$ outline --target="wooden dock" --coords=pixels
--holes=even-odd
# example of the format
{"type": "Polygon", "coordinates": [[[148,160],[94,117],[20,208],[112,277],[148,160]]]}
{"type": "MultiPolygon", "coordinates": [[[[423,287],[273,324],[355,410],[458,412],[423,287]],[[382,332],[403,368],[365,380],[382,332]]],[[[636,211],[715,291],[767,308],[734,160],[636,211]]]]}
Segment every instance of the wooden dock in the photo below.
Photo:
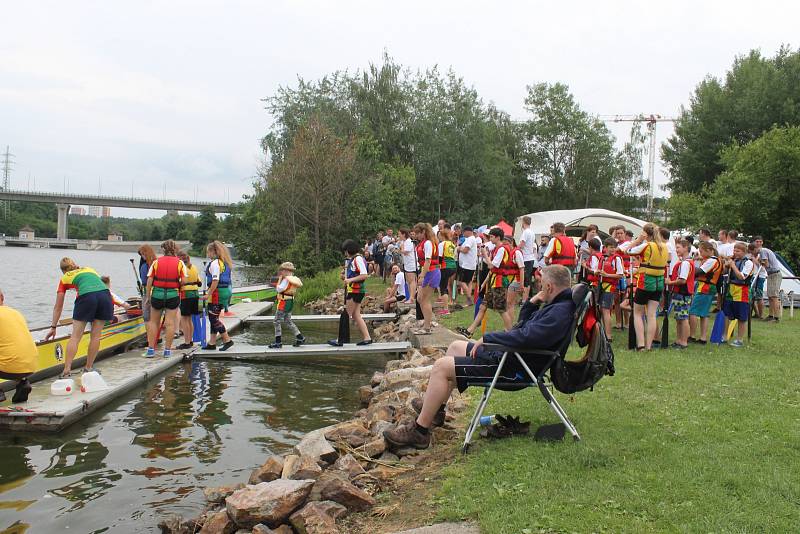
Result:
{"type": "MultiPolygon", "coordinates": [[[[293,315],[292,320],[297,323],[335,322],[339,321],[340,315],[311,315],[293,315]]],[[[362,314],[362,318],[367,322],[382,322],[391,321],[397,318],[397,315],[393,313],[377,313],[375,314],[362,314]]],[[[261,315],[259,316],[251,316],[246,319],[246,323],[272,323],[275,319],[274,315],[261,315]]]]}
{"type": "MultiPolygon", "coordinates": [[[[77,391],[67,396],[54,396],[50,394],[50,388],[56,377],[33,383],[33,389],[26,403],[12,405],[8,399],[0,404],[0,428],[15,431],[58,431],[81,419],[137,387],[141,386],[181,362],[185,356],[190,356],[195,349],[184,351],[173,350],[173,355],[168,359],[158,353],[154,358],[144,358],[145,347],[100,360],[94,363],[100,371],[109,388],[101,392],[80,393],[80,375],[73,374],[77,391]]],[[[234,315],[221,319],[228,330],[233,331],[241,328],[247,318],[252,314],[263,313],[271,308],[272,302],[253,302],[233,304],[230,308],[234,315]]],[[[176,339],[173,345],[179,344],[181,340],[176,339]]],[[[10,391],[6,397],[11,398],[10,391]]]]}
{"type": "Polygon", "coordinates": [[[285,357],[333,356],[343,354],[402,354],[411,348],[411,343],[405,342],[375,343],[364,346],[358,346],[354,343],[346,344],[342,347],[336,347],[326,344],[312,344],[296,347],[285,345],[279,349],[272,349],[265,345],[250,345],[236,344],[228,350],[223,352],[216,351],[196,351],[192,356],[196,358],[245,360],[250,361],[265,361],[285,357]]]}

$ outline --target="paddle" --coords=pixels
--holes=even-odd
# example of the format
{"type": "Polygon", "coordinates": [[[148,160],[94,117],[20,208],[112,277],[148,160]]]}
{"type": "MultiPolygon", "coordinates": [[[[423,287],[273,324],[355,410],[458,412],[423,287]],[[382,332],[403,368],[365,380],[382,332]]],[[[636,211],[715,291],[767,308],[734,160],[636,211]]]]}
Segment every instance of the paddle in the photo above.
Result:
{"type": "Polygon", "coordinates": [[[633,271],[631,268],[631,282],[628,289],[629,293],[628,299],[629,297],[630,315],[629,319],[628,350],[634,350],[637,348],[637,343],[634,316],[634,299],[633,295],[634,291],[633,280],[633,271]]]}
{"type": "MultiPolygon", "coordinates": [[[[206,346],[207,333],[206,328],[207,324],[206,319],[206,299],[200,299],[202,310],[202,314],[192,315],[193,331],[192,341],[200,343],[202,348],[206,346]]],[[[206,262],[203,262],[203,272],[205,272],[206,262]]],[[[201,288],[203,284],[201,279],[201,288]]]]}
{"type": "Polygon", "coordinates": [[[662,324],[661,339],[660,349],[665,349],[669,348],[669,317],[671,309],[672,299],[672,291],[665,286],[664,291],[664,308],[665,312],[662,324]]]}
{"type": "Polygon", "coordinates": [[[144,298],[144,290],[140,279],[139,274],[136,268],[134,258],[130,258],[130,262],[134,273],[137,285],[137,289],[140,297],[144,298]]]}
{"type": "MultiPolygon", "coordinates": [[[[710,343],[719,344],[724,343],[725,327],[724,328],[725,318],[724,314],[721,309],[716,315],[709,340],[710,343]]],[[[727,290],[727,278],[723,282],[723,300],[727,290]]]]}

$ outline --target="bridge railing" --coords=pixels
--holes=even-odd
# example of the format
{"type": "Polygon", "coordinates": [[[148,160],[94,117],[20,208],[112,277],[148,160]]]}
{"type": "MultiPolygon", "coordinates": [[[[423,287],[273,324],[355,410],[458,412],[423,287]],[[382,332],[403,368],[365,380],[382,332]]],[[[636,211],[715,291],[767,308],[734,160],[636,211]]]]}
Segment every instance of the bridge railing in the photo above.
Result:
{"type": "Polygon", "coordinates": [[[228,208],[235,204],[210,202],[204,201],[185,201],[132,196],[108,195],[90,195],[84,194],[31,191],[4,189],[0,189],[0,194],[18,195],[21,196],[32,196],[47,199],[76,199],[85,200],[87,205],[91,205],[98,204],[102,205],[103,201],[127,201],[149,203],[156,203],[164,205],[173,205],[177,207],[189,205],[195,206],[215,208],[223,207],[228,208]]]}

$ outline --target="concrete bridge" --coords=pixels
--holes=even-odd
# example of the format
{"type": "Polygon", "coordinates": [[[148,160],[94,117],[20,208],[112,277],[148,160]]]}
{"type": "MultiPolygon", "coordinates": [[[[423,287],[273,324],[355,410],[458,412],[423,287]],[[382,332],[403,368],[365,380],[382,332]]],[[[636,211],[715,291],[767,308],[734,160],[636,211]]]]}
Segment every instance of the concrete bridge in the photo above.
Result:
{"type": "Polygon", "coordinates": [[[60,193],[12,190],[0,190],[0,200],[48,203],[55,203],[58,211],[57,240],[66,240],[68,236],[68,214],[70,205],[77,204],[93,206],[116,207],[198,212],[209,208],[216,213],[230,213],[234,204],[218,202],[182,201],[137,197],[131,197],[96,195],[64,194],[60,193]]]}
{"type": "MultiPolygon", "coordinates": [[[[142,244],[149,244],[157,251],[163,241],[124,241],[90,240],[47,238],[36,237],[32,239],[26,239],[8,236],[0,236],[0,246],[38,248],[52,248],[86,250],[98,250],[135,253],[142,244]]],[[[186,240],[175,241],[180,249],[188,250],[191,246],[191,242],[186,240]]]]}

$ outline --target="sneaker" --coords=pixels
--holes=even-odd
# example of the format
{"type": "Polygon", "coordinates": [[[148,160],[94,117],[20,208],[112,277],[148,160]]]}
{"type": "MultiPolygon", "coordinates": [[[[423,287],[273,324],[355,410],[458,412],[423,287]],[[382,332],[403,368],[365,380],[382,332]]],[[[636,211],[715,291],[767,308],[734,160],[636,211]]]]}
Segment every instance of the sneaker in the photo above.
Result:
{"type": "Polygon", "coordinates": [[[163,353],[163,357],[166,358],[168,358],[172,356],[172,354],[171,349],[164,349],[163,353]]]}
{"type": "Polygon", "coordinates": [[[456,327],[456,332],[460,334],[470,340],[473,334],[472,332],[471,332],[467,329],[463,327],[456,327]]]}
{"type": "Polygon", "coordinates": [[[181,350],[183,350],[188,349],[193,347],[193,343],[182,343],[176,347],[176,349],[181,350]]]}
{"type": "Polygon", "coordinates": [[[213,351],[217,350],[217,349],[216,345],[211,344],[207,344],[207,345],[201,348],[201,350],[213,351]]]}
{"type": "Polygon", "coordinates": [[[702,345],[706,345],[708,343],[707,340],[699,339],[697,339],[696,342],[697,344],[702,345]]]}
{"type": "Polygon", "coordinates": [[[671,349],[677,349],[679,350],[685,349],[689,348],[685,345],[678,344],[676,341],[674,344],[673,342],[670,346],[671,349]]]}
{"type": "MultiPolygon", "coordinates": [[[[445,419],[445,410],[441,408],[436,412],[432,421],[432,427],[440,427],[444,425],[445,419]]],[[[418,397],[413,399],[410,404],[417,414],[420,414],[422,409],[423,403],[423,398],[418,397]]]]}
{"type": "Polygon", "coordinates": [[[338,341],[338,339],[333,339],[327,341],[328,344],[335,347],[343,347],[344,344],[338,341]]]}
{"type": "Polygon", "coordinates": [[[148,348],[146,352],[143,356],[147,358],[153,358],[155,355],[155,349],[153,348],[148,348]]]}
{"type": "Polygon", "coordinates": [[[32,391],[32,387],[30,383],[26,378],[18,383],[14,394],[11,401],[13,403],[22,403],[27,401],[30,393],[32,391]]]}
{"type": "Polygon", "coordinates": [[[659,348],[661,347],[661,343],[660,341],[656,341],[654,340],[651,345],[651,348],[659,348]]]}
{"type": "Polygon", "coordinates": [[[227,350],[234,345],[234,342],[232,340],[228,340],[230,341],[224,343],[219,349],[221,351],[225,351],[227,350]]]}
{"type": "Polygon", "coordinates": [[[275,342],[268,345],[268,348],[273,349],[281,349],[282,347],[282,343],[280,342],[275,342]]]}
{"type": "Polygon", "coordinates": [[[373,343],[373,340],[371,339],[365,339],[355,344],[358,346],[365,346],[369,345],[373,343]]]}
{"type": "Polygon", "coordinates": [[[730,344],[733,347],[740,348],[744,346],[744,344],[743,342],[738,340],[733,340],[735,341],[731,341],[730,344]]]}
{"type": "Polygon", "coordinates": [[[300,335],[301,336],[297,336],[293,344],[294,347],[298,347],[306,343],[306,339],[304,336],[300,335]]]}
{"type": "Polygon", "coordinates": [[[390,447],[395,449],[409,446],[418,449],[425,449],[429,447],[430,443],[430,432],[427,434],[423,434],[417,430],[415,422],[412,422],[404,426],[397,426],[392,429],[384,431],[383,435],[385,440],[390,447]]]}

